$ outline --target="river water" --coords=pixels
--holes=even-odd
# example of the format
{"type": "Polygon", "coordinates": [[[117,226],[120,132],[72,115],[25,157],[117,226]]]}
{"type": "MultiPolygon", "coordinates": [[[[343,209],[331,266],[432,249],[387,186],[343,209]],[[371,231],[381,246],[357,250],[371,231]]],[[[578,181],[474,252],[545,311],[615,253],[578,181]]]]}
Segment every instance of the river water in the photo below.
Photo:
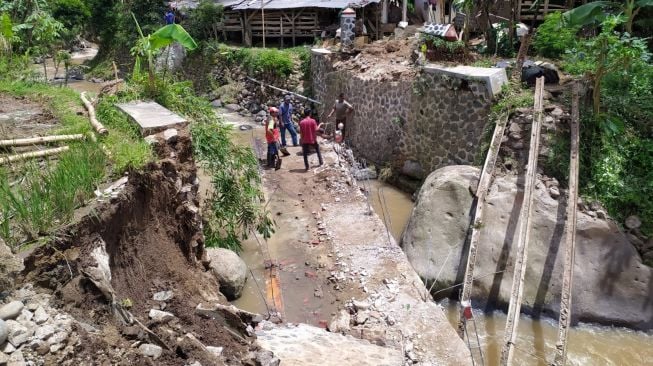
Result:
{"type": "MultiPolygon", "coordinates": [[[[653,365],[653,335],[621,328],[582,324],[572,328],[569,335],[568,354],[568,365],[613,365],[617,366],[634,365],[653,365]]],[[[523,316],[520,318],[514,365],[535,365],[539,366],[550,365],[553,359],[557,337],[557,320],[549,319],[536,320],[523,316]]],[[[395,239],[399,241],[402,233],[409,219],[413,204],[409,195],[393,187],[378,181],[369,181],[371,191],[370,200],[375,211],[386,223],[395,239]]],[[[505,313],[497,311],[485,315],[480,311],[474,311],[486,366],[498,366],[506,317],[505,313]]],[[[457,326],[459,312],[457,303],[442,302],[452,326],[457,326]]]]}

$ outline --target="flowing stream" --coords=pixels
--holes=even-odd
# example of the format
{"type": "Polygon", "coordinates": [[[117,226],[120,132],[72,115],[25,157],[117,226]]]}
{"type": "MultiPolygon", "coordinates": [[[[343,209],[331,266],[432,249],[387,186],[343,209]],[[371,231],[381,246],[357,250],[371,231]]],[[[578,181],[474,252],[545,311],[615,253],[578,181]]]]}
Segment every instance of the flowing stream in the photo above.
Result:
{"type": "MultiPolygon", "coordinates": [[[[634,365],[653,365],[653,335],[622,328],[581,324],[572,328],[569,335],[568,354],[568,365],[613,365],[617,366],[634,365]]],[[[521,316],[519,326],[514,365],[536,365],[541,366],[550,365],[553,359],[557,337],[557,320],[545,318],[537,320],[526,316],[521,316]]],[[[399,241],[402,233],[410,217],[413,205],[409,195],[380,181],[370,181],[371,192],[370,197],[373,208],[389,228],[392,235],[399,241]]],[[[484,314],[480,311],[474,311],[476,322],[483,347],[483,354],[486,366],[498,365],[501,350],[506,314],[501,311],[484,314]]],[[[452,326],[456,326],[459,314],[457,302],[442,302],[452,326]]]]}

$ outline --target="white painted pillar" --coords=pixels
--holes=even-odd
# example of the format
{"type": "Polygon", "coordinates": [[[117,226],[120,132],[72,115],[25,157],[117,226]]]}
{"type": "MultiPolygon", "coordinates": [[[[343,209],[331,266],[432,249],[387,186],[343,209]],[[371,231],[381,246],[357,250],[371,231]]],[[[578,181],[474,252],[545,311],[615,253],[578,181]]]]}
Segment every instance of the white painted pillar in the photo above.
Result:
{"type": "Polygon", "coordinates": [[[383,24],[387,24],[388,22],[388,1],[390,0],[382,0],[381,5],[382,3],[381,14],[381,23],[383,24]]]}
{"type": "Polygon", "coordinates": [[[402,22],[407,23],[407,1],[409,0],[403,0],[402,9],[402,22]]]}

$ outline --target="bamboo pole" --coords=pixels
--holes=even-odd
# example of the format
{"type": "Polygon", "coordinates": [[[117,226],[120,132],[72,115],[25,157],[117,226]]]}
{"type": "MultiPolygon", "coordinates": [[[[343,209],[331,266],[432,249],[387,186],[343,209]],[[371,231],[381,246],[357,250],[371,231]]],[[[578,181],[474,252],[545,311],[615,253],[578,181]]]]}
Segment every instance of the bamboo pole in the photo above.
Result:
{"type": "Polygon", "coordinates": [[[18,139],[4,140],[0,140],[0,147],[21,146],[26,146],[51,142],[65,141],[76,140],[84,140],[84,134],[75,134],[73,135],[59,135],[47,136],[28,138],[18,139]]]}
{"type": "Polygon", "coordinates": [[[517,337],[519,318],[523,293],[523,288],[527,265],[527,255],[530,238],[531,220],[533,208],[533,194],[537,180],[537,166],[539,151],[539,144],[541,128],[543,117],[543,96],[544,76],[536,79],[533,123],[531,134],[529,157],[526,174],[522,207],[518,221],[519,229],[516,255],[515,260],[511,294],[504,335],[504,342],[501,353],[500,366],[511,366],[514,355],[514,347],[517,337]]]}
{"type": "MultiPolygon", "coordinates": [[[[491,142],[480,177],[476,193],[476,206],[469,247],[461,297],[459,302],[462,304],[471,300],[471,294],[473,287],[474,272],[480,239],[480,233],[483,221],[483,211],[487,194],[491,184],[502,140],[509,116],[509,113],[504,113],[497,121],[491,142]]],[[[462,309],[460,315],[458,326],[459,335],[464,339],[464,321],[465,323],[464,309],[462,309]]]]}
{"type": "Polygon", "coordinates": [[[89,119],[92,126],[98,134],[103,135],[108,134],[108,130],[97,120],[95,110],[93,106],[90,101],[86,97],[86,92],[81,92],[80,97],[89,113],[89,119]]]}
{"type": "Polygon", "coordinates": [[[571,322],[571,314],[574,264],[575,258],[576,227],[579,166],[579,109],[580,89],[578,83],[574,83],[572,87],[571,143],[570,160],[569,186],[567,206],[567,214],[565,230],[565,257],[559,318],[558,339],[556,346],[556,353],[553,365],[558,366],[564,366],[566,362],[568,338],[568,333],[571,322]]]}
{"type": "Polygon", "coordinates": [[[0,165],[3,165],[9,163],[27,159],[34,158],[49,156],[58,154],[69,150],[69,146],[65,146],[56,148],[30,152],[2,157],[0,157],[0,165]]]}

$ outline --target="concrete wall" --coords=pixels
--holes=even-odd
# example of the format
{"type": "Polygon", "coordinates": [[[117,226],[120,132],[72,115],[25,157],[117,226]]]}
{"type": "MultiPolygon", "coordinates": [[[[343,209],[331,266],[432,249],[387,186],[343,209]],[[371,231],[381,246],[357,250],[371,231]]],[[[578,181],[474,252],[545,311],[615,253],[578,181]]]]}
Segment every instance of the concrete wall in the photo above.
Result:
{"type": "MultiPolygon", "coordinates": [[[[380,80],[366,77],[364,73],[333,69],[336,55],[324,50],[313,50],[312,67],[313,88],[316,99],[325,103],[317,109],[323,123],[338,94],[343,91],[356,109],[346,128],[348,142],[357,155],[379,166],[392,165],[395,172],[420,180],[436,169],[449,165],[464,165],[473,163],[479,154],[481,137],[486,126],[494,94],[500,86],[492,77],[463,75],[451,70],[428,66],[421,69],[417,75],[412,77],[401,77],[397,80],[380,80]]],[[[501,70],[504,80],[506,74],[501,70]]]]}

